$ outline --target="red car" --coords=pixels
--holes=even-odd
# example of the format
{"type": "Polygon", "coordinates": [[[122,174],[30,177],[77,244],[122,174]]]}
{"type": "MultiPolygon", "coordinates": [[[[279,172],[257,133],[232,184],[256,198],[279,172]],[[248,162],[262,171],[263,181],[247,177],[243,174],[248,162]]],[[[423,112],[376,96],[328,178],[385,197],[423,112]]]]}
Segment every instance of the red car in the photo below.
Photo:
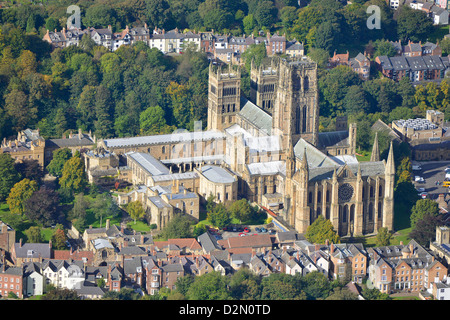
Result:
{"type": "Polygon", "coordinates": [[[243,231],[247,233],[251,231],[250,230],[248,227],[245,227],[243,231]]]}

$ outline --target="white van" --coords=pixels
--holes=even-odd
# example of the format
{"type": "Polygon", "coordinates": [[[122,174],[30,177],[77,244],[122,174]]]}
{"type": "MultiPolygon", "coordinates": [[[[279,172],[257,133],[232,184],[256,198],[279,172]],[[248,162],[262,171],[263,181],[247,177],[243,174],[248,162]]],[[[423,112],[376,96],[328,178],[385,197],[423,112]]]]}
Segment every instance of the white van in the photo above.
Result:
{"type": "Polygon", "coordinates": [[[412,165],[412,170],[414,171],[418,171],[422,169],[420,166],[421,165],[412,165]]]}

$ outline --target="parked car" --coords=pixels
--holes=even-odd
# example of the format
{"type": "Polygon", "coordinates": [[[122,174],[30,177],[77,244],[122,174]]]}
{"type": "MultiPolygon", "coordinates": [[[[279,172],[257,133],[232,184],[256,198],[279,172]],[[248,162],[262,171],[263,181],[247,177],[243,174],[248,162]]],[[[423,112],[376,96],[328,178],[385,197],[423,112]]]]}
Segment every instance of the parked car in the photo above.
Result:
{"type": "Polygon", "coordinates": [[[256,227],[255,230],[257,232],[261,232],[261,229],[258,227],[256,227]]]}
{"type": "Polygon", "coordinates": [[[269,234],[274,234],[277,232],[273,229],[270,229],[269,232],[269,234]]]}
{"type": "Polygon", "coordinates": [[[251,231],[250,230],[248,227],[246,227],[242,230],[247,233],[251,231]]]}
{"type": "Polygon", "coordinates": [[[260,232],[265,233],[267,232],[267,229],[263,227],[260,229],[260,232]]]}
{"type": "Polygon", "coordinates": [[[421,187],[416,189],[418,190],[417,191],[421,192],[425,192],[425,188],[421,187]]]}

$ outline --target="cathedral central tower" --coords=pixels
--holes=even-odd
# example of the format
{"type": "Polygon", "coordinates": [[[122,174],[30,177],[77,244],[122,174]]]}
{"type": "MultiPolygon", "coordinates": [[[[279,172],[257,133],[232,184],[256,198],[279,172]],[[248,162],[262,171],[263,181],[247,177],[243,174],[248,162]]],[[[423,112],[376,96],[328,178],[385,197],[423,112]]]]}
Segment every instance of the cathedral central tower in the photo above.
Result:
{"type": "Polygon", "coordinates": [[[284,150],[288,149],[288,137],[291,136],[293,145],[301,138],[316,146],[318,141],[319,113],[319,105],[317,77],[317,64],[305,56],[304,57],[291,59],[281,59],[278,66],[278,71],[279,77],[276,92],[275,106],[273,112],[273,127],[272,134],[281,136],[284,150]]]}

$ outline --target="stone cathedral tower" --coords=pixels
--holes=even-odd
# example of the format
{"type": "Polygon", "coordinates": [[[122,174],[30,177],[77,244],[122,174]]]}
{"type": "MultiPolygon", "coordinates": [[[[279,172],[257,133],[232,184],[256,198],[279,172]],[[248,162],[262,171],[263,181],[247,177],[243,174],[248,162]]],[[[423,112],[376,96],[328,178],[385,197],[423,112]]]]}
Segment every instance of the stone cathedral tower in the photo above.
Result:
{"type": "Polygon", "coordinates": [[[319,112],[319,103],[317,77],[317,64],[307,57],[303,57],[300,59],[292,59],[294,60],[281,59],[278,66],[278,82],[276,90],[276,95],[275,104],[273,112],[272,134],[281,136],[284,150],[288,149],[288,136],[292,136],[292,144],[295,145],[300,138],[302,138],[316,147],[318,140],[319,112]]]}
{"type": "Polygon", "coordinates": [[[236,115],[240,110],[240,101],[241,95],[240,88],[241,76],[239,67],[230,65],[224,68],[221,66],[214,66],[210,63],[209,72],[208,105],[208,130],[222,130],[234,123],[236,119],[236,115]]]}

